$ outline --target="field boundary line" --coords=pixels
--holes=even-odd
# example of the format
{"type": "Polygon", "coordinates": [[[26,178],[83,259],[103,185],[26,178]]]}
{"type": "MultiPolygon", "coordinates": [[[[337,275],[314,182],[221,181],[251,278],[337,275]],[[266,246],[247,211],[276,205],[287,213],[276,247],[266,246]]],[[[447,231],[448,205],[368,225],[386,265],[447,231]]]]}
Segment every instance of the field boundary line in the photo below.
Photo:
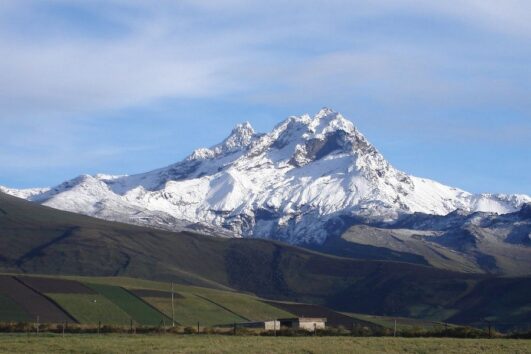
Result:
{"type": "Polygon", "coordinates": [[[251,321],[251,320],[243,316],[224,306],[210,299],[200,295],[194,293],[194,295],[217,306],[247,321],[251,321]]]}
{"type": "Polygon", "coordinates": [[[54,305],[60,310],[75,323],[81,324],[80,323],[75,317],[69,313],[66,309],[53,299],[29,285],[25,283],[21,278],[20,280],[17,276],[13,276],[13,278],[24,286],[41,296],[43,297],[54,305]]]}
{"type": "MultiPolygon", "coordinates": [[[[119,288],[121,288],[128,293],[139,300],[159,313],[163,316],[167,318],[171,323],[172,319],[157,308],[151,304],[135,294],[133,292],[126,288],[122,287],[119,288]]],[[[180,325],[180,323],[174,320],[175,324],[180,325]]]]}

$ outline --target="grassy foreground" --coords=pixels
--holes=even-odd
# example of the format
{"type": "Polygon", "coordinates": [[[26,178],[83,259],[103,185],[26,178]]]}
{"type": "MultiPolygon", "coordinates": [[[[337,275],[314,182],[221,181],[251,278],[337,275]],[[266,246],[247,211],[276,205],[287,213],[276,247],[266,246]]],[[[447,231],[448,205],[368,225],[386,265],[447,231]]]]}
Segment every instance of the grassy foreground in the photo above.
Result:
{"type": "Polygon", "coordinates": [[[202,335],[100,335],[67,335],[63,338],[59,335],[48,335],[34,336],[4,334],[0,336],[0,353],[45,353],[49,352],[60,353],[145,353],[149,352],[166,353],[326,353],[486,353],[531,353],[531,340],[489,339],[408,338],[386,338],[318,337],[269,337],[202,335]]]}

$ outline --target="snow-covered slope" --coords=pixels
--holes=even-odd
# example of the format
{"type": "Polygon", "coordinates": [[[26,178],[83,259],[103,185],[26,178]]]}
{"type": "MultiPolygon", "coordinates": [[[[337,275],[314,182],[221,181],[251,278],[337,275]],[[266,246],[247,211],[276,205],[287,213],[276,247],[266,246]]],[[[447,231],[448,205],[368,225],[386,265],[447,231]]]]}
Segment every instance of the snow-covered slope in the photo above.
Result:
{"type": "Polygon", "coordinates": [[[322,243],[328,235],[324,224],[340,216],[353,216],[375,221],[395,221],[400,215],[418,212],[429,214],[444,215],[458,209],[468,212],[478,211],[504,213],[516,211],[531,198],[525,195],[476,195],[426,179],[411,176],[392,167],[353,125],[339,113],[325,108],[313,117],[306,115],[290,117],[266,134],[256,134],[249,123],[239,124],[223,142],[213,147],[198,149],[183,161],[151,172],[129,176],[82,176],[50,189],[28,190],[21,191],[6,189],[2,191],[53,207],[107,219],[179,229],[194,225],[202,225],[216,231],[223,230],[237,236],[249,236],[280,239],[293,243],[322,243]]]}

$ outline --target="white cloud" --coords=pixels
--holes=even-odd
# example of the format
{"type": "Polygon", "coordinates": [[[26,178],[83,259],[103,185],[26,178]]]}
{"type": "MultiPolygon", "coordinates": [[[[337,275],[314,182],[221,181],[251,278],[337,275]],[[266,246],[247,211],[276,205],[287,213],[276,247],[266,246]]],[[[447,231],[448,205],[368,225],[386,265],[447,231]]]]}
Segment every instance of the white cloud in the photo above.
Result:
{"type": "Polygon", "coordinates": [[[158,43],[156,38],[145,38],[143,34],[123,40],[113,41],[88,40],[81,42],[73,40],[38,43],[24,43],[4,38],[0,39],[0,45],[4,54],[0,58],[0,85],[2,92],[0,103],[4,110],[11,110],[15,113],[19,110],[62,112],[81,111],[97,109],[104,109],[142,104],[150,100],[169,96],[190,97],[213,95],[224,89],[231,90],[237,89],[238,81],[226,76],[226,68],[240,65],[241,58],[225,53],[217,55],[206,48],[195,45],[186,45],[177,41],[158,43]]]}
{"type": "Polygon", "coordinates": [[[393,30],[392,16],[410,16],[445,19],[488,30],[518,36],[530,36],[530,3],[525,1],[438,1],[382,0],[373,2],[319,1],[309,3],[300,1],[263,3],[242,1],[161,1],[153,2],[117,0],[91,3],[56,0],[48,3],[52,6],[78,6],[95,17],[120,26],[124,30],[116,35],[81,35],[69,30],[73,24],[53,24],[56,17],[72,15],[59,13],[46,16],[33,14],[37,2],[6,1],[0,8],[0,16],[7,18],[16,14],[30,21],[34,16],[42,22],[42,26],[30,25],[29,34],[21,34],[7,25],[1,26],[0,45],[3,54],[0,58],[0,119],[7,119],[14,114],[70,114],[140,105],[164,97],[216,97],[233,94],[267,97],[280,86],[279,92],[283,97],[311,95],[322,95],[324,100],[331,87],[336,95],[346,88],[345,93],[356,94],[355,89],[373,90],[375,96],[389,97],[389,90],[399,91],[402,96],[436,91],[432,96],[456,95],[465,88],[442,78],[449,61],[464,62],[457,47],[447,51],[433,44],[412,40],[405,29],[402,48],[395,43],[397,37],[384,38],[374,33],[375,28],[359,29],[351,33],[349,26],[388,17],[390,21],[388,32],[393,30]],[[319,89],[319,82],[324,82],[326,89],[319,89]],[[437,55],[447,56],[441,60],[437,55]]]}
{"type": "MultiPolygon", "coordinates": [[[[16,148],[16,142],[32,141],[34,146],[51,153],[69,145],[76,152],[81,142],[74,135],[82,133],[81,118],[100,119],[100,112],[150,104],[163,98],[193,98],[222,99],[227,96],[243,101],[282,105],[342,104],[365,99],[395,107],[413,103],[443,107],[466,103],[477,106],[495,104],[521,107],[528,115],[531,110],[528,96],[531,74],[528,68],[531,52],[525,45],[531,36],[531,2],[479,0],[447,1],[380,0],[372,1],[273,1],[269,2],[188,0],[184,1],[158,1],[120,0],[95,2],[56,0],[46,1],[0,1],[0,130],[13,132],[11,141],[0,142],[0,148],[16,148]]],[[[57,160],[75,158],[74,154],[58,154],[57,160]]]]}
{"type": "Polygon", "coordinates": [[[457,18],[464,22],[493,31],[530,38],[531,36],[531,2],[526,0],[506,0],[502,1],[496,0],[470,0],[466,1],[439,1],[435,2],[434,9],[439,9],[445,14],[457,18]]]}

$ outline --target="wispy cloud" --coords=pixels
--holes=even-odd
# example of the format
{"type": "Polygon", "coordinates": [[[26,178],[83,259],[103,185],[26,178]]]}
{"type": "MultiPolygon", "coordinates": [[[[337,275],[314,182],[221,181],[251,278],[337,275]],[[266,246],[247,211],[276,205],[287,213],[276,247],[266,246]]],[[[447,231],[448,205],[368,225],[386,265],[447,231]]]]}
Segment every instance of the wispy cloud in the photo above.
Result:
{"type": "MultiPolygon", "coordinates": [[[[513,88],[516,80],[513,76],[496,78],[485,81],[483,73],[511,60],[507,58],[484,64],[483,58],[467,57],[467,46],[495,51],[504,39],[491,39],[488,35],[466,34],[470,27],[483,29],[495,35],[509,35],[512,42],[531,37],[531,6],[525,1],[501,2],[495,1],[421,2],[401,0],[397,1],[355,2],[274,2],[269,5],[237,1],[198,1],[170,2],[114,1],[104,2],[54,1],[44,4],[38,1],[6,1],[0,10],[5,21],[0,33],[0,44],[3,54],[0,58],[0,102],[3,120],[10,113],[73,112],[131,106],[166,97],[214,97],[237,93],[245,97],[246,92],[268,97],[267,87],[286,97],[314,92],[325,99],[331,88],[344,89],[350,96],[364,91],[376,97],[390,98],[389,91],[394,90],[396,96],[409,96],[432,91],[432,96],[458,95],[470,88],[489,99],[497,95],[519,95],[513,88]],[[447,22],[447,27],[457,26],[465,38],[460,42],[453,32],[422,35],[423,29],[430,33],[429,20],[447,22]],[[452,82],[450,75],[460,75],[459,82],[452,82]],[[405,29],[399,21],[409,21],[405,29]],[[404,32],[396,39],[395,30],[404,32]],[[319,81],[325,88],[319,91],[319,81]]],[[[525,59],[531,53],[524,49],[525,59]]]]}
{"type": "MultiPolygon", "coordinates": [[[[88,2],[79,0],[25,1],[0,1],[0,131],[10,133],[0,143],[0,161],[6,169],[47,161],[49,165],[78,163],[75,158],[81,154],[86,161],[108,161],[138,146],[148,146],[145,141],[114,141],[91,131],[92,139],[87,139],[87,122],[102,122],[117,116],[116,112],[134,107],[156,106],[165,99],[206,101],[213,100],[265,107],[291,107],[288,113],[298,113],[297,109],[311,110],[316,105],[331,105],[349,113],[364,113],[377,124],[391,122],[390,126],[408,133],[409,126],[420,119],[418,115],[437,110],[440,121],[430,126],[447,127],[436,131],[441,136],[466,136],[479,121],[463,113],[471,109],[510,111],[515,114],[503,117],[507,126],[474,135],[478,139],[493,141],[503,135],[509,143],[528,131],[531,118],[531,72],[529,65],[531,58],[531,2],[523,0],[472,0],[450,1],[379,0],[371,1],[240,1],[184,0],[180,1],[100,0],[88,2]]],[[[176,114],[176,119],[186,125],[186,118],[176,114]]]]}

